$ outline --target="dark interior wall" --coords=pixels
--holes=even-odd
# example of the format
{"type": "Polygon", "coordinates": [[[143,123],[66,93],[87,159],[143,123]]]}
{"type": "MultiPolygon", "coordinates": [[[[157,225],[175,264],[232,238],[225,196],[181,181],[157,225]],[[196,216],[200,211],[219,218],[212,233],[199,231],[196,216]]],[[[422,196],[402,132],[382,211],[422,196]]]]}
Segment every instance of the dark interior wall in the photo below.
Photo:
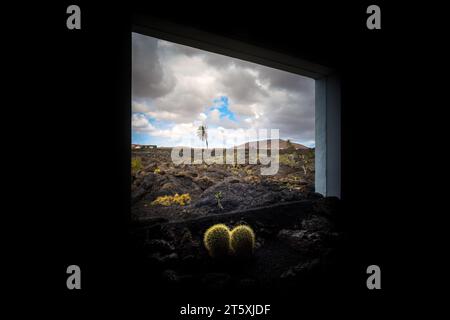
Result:
{"type": "MultiPolygon", "coordinates": [[[[402,46],[406,36],[394,20],[402,10],[382,3],[382,30],[370,31],[365,28],[365,9],[369,3],[354,4],[314,2],[306,4],[297,2],[293,5],[260,3],[243,7],[243,3],[176,4],[156,5],[149,2],[145,4],[94,4],[83,1],[79,2],[82,9],[82,31],[68,31],[65,25],[67,2],[54,5],[39,5],[34,12],[44,11],[49,18],[23,21],[40,27],[27,29],[25,57],[30,66],[26,71],[27,81],[35,84],[27,93],[17,92],[22,103],[31,105],[26,122],[34,127],[33,139],[40,143],[26,147],[33,157],[34,179],[43,187],[35,187],[25,202],[20,199],[24,211],[45,213],[45,218],[32,217],[44,226],[32,229],[41,236],[26,246],[26,257],[30,264],[40,261],[42,286],[50,289],[53,296],[65,296],[68,306],[75,301],[94,301],[98,295],[120,298],[128,289],[128,280],[138,266],[128,263],[132,258],[126,247],[130,188],[129,174],[130,108],[131,15],[135,10],[273,50],[296,56],[335,68],[341,76],[342,100],[342,193],[345,203],[345,217],[350,238],[348,252],[348,287],[343,290],[353,297],[375,297],[365,289],[365,267],[377,263],[384,271],[383,280],[387,287],[401,286],[390,281],[402,266],[395,263],[405,248],[393,241],[398,225],[392,217],[405,215],[404,202],[396,201],[410,196],[408,188],[401,188],[409,178],[410,165],[402,155],[411,145],[403,128],[398,127],[409,111],[396,93],[406,89],[398,80],[410,58],[402,46]],[[84,286],[82,292],[68,292],[65,288],[65,266],[78,263],[83,271],[84,286]],[[51,125],[37,124],[40,118],[51,125]]],[[[17,33],[10,45],[14,48],[26,40],[17,33]]],[[[26,24],[16,23],[17,29],[26,24]]]]}

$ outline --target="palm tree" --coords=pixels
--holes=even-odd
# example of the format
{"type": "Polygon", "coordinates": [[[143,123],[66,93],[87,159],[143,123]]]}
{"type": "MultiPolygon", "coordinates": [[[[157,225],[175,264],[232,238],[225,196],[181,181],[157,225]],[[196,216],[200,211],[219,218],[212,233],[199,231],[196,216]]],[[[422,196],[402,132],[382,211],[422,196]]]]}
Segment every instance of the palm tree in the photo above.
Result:
{"type": "Polygon", "coordinates": [[[207,138],[208,138],[207,130],[207,126],[205,125],[200,125],[197,130],[197,134],[200,140],[206,142],[206,146],[208,150],[208,142],[207,138]]]}

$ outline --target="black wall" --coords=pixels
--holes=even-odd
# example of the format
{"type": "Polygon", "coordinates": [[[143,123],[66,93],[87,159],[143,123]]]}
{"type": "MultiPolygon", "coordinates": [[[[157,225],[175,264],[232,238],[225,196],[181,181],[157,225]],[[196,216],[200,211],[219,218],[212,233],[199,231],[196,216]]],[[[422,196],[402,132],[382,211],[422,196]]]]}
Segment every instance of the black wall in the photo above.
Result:
{"type": "MultiPolygon", "coordinates": [[[[420,137],[411,138],[413,106],[403,100],[404,95],[416,89],[406,84],[410,66],[415,62],[409,49],[410,37],[420,36],[420,32],[410,34],[400,18],[407,16],[405,9],[378,2],[382,10],[382,30],[369,30],[365,27],[367,2],[352,4],[315,2],[289,4],[260,2],[255,6],[222,2],[203,4],[117,4],[109,3],[94,5],[85,1],[77,1],[82,11],[82,31],[68,31],[65,25],[67,4],[25,6],[31,18],[18,18],[13,26],[9,48],[23,61],[11,81],[28,86],[13,93],[15,100],[26,106],[23,126],[33,129],[21,137],[32,141],[16,164],[33,176],[17,181],[15,187],[26,191],[14,201],[17,211],[28,213],[27,218],[19,219],[18,226],[25,226],[32,238],[17,253],[28,262],[23,263],[24,284],[15,286],[22,292],[31,292],[26,277],[28,266],[39,264],[39,275],[31,289],[46,290],[51,299],[62,299],[60,305],[82,309],[86,306],[105,307],[101,310],[113,310],[131,299],[136,308],[152,305],[155,311],[161,313],[163,307],[172,303],[163,293],[149,292],[144,280],[139,284],[139,263],[127,246],[127,227],[130,189],[129,166],[131,79],[131,17],[133,12],[145,12],[154,16],[323,64],[337,69],[342,79],[342,182],[345,219],[350,241],[347,252],[348,261],[344,287],[339,287],[344,281],[330,282],[330,295],[315,296],[314,301],[300,299],[294,292],[283,302],[274,294],[256,302],[278,304],[278,314],[293,312],[312,304],[333,305],[328,311],[342,311],[353,304],[371,307],[389,306],[408,280],[400,261],[412,248],[402,235],[405,228],[404,217],[421,208],[412,204],[413,198],[420,197],[413,184],[417,164],[410,161],[410,149],[420,143],[420,137]],[[83,288],[80,292],[67,291],[65,285],[65,267],[77,263],[82,269],[83,288]],[[370,264],[380,265],[382,272],[382,291],[367,291],[365,269],[370,264]]],[[[17,9],[9,13],[19,15],[24,10],[17,9]]]]}

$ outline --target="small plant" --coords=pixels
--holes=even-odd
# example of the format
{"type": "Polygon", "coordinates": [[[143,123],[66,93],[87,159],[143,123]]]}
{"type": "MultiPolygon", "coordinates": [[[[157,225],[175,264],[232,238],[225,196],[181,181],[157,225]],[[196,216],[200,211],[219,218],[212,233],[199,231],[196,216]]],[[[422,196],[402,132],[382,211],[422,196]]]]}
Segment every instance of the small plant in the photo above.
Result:
{"type": "Polygon", "coordinates": [[[216,224],[207,229],[204,235],[204,244],[210,256],[216,258],[222,258],[228,256],[231,251],[230,242],[230,230],[226,225],[222,224],[216,224]]]}
{"type": "Polygon", "coordinates": [[[160,167],[159,169],[158,167],[154,169],[154,174],[159,174],[161,172],[160,167]]]}
{"type": "Polygon", "coordinates": [[[295,155],[293,154],[280,154],[279,157],[279,163],[290,167],[294,168],[297,166],[297,162],[295,160],[295,155]]]}
{"type": "Polygon", "coordinates": [[[315,151],[310,149],[301,154],[300,157],[302,161],[302,163],[301,168],[303,169],[305,176],[309,171],[313,171],[314,169],[314,159],[315,157],[314,152],[315,151]]]}
{"type": "Polygon", "coordinates": [[[285,185],[286,188],[290,191],[296,190],[300,190],[300,187],[297,185],[289,182],[288,181],[285,185]]]}
{"type": "Polygon", "coordinates": [[[313,162],[311,155],[312,154],[302,154],[301,156],[302,162],[303,162],[301,167],[302,167],[303,170],[305,175],[306,175],[309,169],[309,164],[313,162]]]}
{"type": "Polygon", "coordinates": [[[139,170],[142,168],[142,162],[140,157],[135,157],[131,159],[131,168],[132,174],[134,174],[139,170]]]}
{"type": "Polygon", "coordinates": [[[255,236],[254,232],[250,226],[244,225],[239,225],[234,228],[231,232],[231,245],[232,251],[236,256],[241,257],[247,257],[251,256],[254,250],[255,244],[255,236]]]}
{"type": "Polygon", "coordinates": [[[223,198],[222,192],[220,191],[215,193],[215,197],[217,202],[218,207],[222,210],[224,209],[221,203],[221,199],[223,198]]]}
{"type": "Polygon", "coordinates": [[[178,193],[173,196],[168,195],[164,196],[159,196],[150,204],[155,205],[170,206],[175,204],[180,206],[184,206],[190,203],[191,199],[190,195],[188,193],[180,195],[178,195],[178,193]]]}
{"type": "Polygon", "coordinates": [[[240,172],[238,168],[233,165],[230,170],[233,175],[239,175],[239,171],[240,172]]]}

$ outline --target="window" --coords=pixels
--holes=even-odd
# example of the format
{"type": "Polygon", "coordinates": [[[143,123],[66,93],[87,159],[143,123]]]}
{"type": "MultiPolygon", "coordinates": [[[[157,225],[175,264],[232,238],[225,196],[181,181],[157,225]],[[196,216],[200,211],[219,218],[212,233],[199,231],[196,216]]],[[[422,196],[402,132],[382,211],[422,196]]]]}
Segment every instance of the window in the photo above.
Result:
{"type": "MultiPolygon", "coordinates": [[[[155,19],[150,19],[140,16],[135,16],[133,30],[136,34],[145,35],[166,41],[166,42],[184,45],[188,47],[207,51],[220,54],[247,62],[285,71],[314,79],[315,131],[313,144],[315,151],[315,191],[326,196],[341,196],[341,162],[340,117],[341,113],[340,92],[340,83],[339,76],[331,69],[314,63],[275,52],[230,39],[207,33],[199,30],[182,27],[155,19]]],[[[171,79],[165,79],[165,84],[159,89],[164,90],[164,86],[170,84],[171,79]]],[[[137,116],[133,114],[133,120],[139,122],[137,116]]]]}
{"type": "MultiPolygon", "coordinates": [[[[240,279],[251,279],[255,288],[278,288],[281,283],[302,283],[303,277],[292,277],[292,266],[312,266],[326,250],[334,248],[334,243],[321,239],[335,239],[336,230],[325,212],[335,211],[338,201],[320,198],[317,192],[327,196],[340,196],[340,92],[338,76],[325,67],[232,40],[146,18],[136,18],[132,38],[132,97],[131,101],[132,157],[132,214],[133,222],[132,235],[152,266],[159,272],[145,269],[163,283],[171,282],[172,274],[187,274],[196,284],[218,288],[226,287],[221,278],[209,279],[210,272],[230,272],[231,286],[241,287],[240,279]],[[171,269],[160,273],[170,261],[171,269]],[[216,258],[233,263],[215,263],[216,258]],[[246,268],[236,268],[240,264],[246,268]]],[[[188,288],[194,282],[186,281],[188,288]]]]}

